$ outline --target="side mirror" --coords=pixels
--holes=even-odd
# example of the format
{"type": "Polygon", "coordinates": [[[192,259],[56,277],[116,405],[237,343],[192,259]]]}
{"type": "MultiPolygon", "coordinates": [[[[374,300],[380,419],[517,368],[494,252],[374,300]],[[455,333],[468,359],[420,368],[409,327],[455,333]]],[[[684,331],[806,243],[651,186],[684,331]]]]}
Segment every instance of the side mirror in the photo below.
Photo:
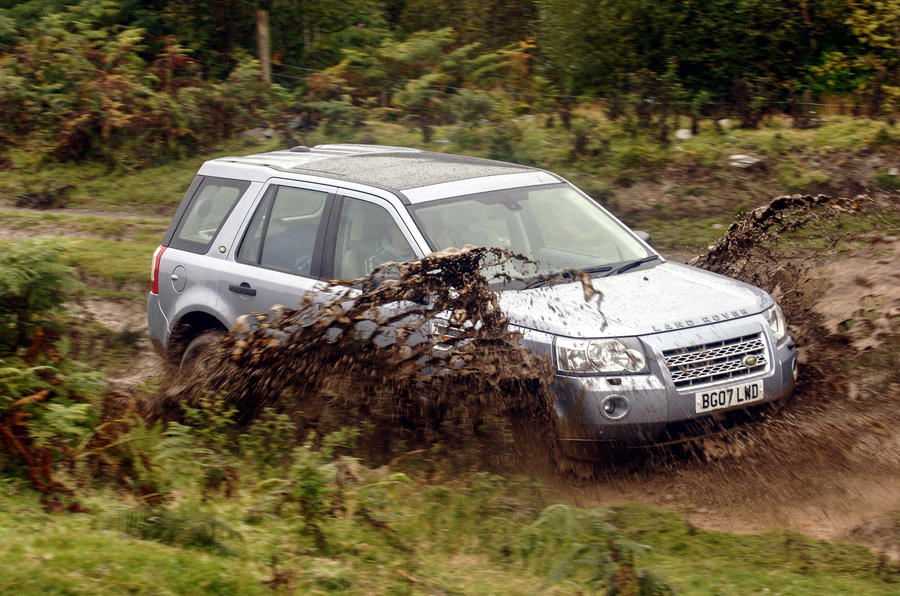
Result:
{"type": "Polygon", "coordinates": [[[647,244],[652,246],[652,240],[650,235],[648,232],[640,230],[635,230],[634,233],[642,240],[647,244]]]}

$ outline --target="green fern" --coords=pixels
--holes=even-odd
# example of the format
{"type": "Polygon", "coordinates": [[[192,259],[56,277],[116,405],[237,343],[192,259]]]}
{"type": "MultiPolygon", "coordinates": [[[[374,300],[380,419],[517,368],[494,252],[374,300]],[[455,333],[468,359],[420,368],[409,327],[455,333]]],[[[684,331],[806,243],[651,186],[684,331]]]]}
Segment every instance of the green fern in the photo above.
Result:
{"type": "Polygon", "coordinates": [[[75,270],[59,262],[60,253],[66,249],[66,241],[58,239],[37,238],[0,243],[0,354],[9,353],[26,344],[35,328],[49,324],[52,317],[73,294],[82,290],[83,286],[75,277],[75,270]]]}

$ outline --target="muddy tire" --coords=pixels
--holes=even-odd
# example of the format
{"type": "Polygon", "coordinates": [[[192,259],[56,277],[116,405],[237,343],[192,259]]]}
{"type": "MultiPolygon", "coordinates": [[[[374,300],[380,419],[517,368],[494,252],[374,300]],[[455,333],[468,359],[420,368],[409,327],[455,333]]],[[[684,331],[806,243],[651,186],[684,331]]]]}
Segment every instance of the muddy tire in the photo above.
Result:
{"type": "Polygon", "coordinates": [[[226,335],[224,331],[218,330],[208,330],[195,337],[185,348],[178,366],[178,371],[181,376],[190,375],[194,369],[195,364],[200,356],[220,344],[222,339],[226,335]]]}

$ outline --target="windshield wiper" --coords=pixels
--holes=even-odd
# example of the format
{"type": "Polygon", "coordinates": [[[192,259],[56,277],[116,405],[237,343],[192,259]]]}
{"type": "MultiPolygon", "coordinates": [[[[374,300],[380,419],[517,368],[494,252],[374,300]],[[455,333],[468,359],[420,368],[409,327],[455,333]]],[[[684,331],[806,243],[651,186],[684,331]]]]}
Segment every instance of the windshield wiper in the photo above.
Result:
{"type": "Polygon", "coordinates": [[[523,289],[531,289],[551,284],[557,282],[568,282],[578,278],[577,276],[579,272],[591,274],[606,272],[612,270],[612,266],[606,265],[601,265],[574,270],[565,270],[561,272],[538,277],[526,285],[523,289]]]}
{"type": "Polygon", "coordinates": [[[611,271],[608,276],[620,274],[646,263],[656,260],[659,258],[656,254],[651,256],[627,263],[611,271]]]}

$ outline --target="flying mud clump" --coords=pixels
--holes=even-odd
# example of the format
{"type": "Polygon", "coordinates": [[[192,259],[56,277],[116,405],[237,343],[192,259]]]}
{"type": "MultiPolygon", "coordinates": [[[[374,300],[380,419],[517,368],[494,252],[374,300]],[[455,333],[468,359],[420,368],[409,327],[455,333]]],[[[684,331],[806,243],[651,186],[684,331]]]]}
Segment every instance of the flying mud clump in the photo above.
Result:
{"type": "Polygon", "coordinates": [[[361,429],[361,446],[387,456],[399,447],[408,448],[439,444],[443,449],[462,451],[471,446],[484,454],[555,446],[555,416],[549,384],[554,374],[550,360],[519,346],[521,335],[511,330],[486,277],[505,276],[506,269],[529,265],[526,260],[497,249],[469,248],[432,254],[419,261],[386,264],[360,280],[333,284],[323,292],[307,294],[298,309],[276,306],[266,313],[241,316],[219,346],[200,356],[189,378],[182,378],[162,393],[155,406],[160,417],[178,417],[181,404],[194,404],[204,394],[218,392],[237,408],[240,422],[250,422],[267,407],[290,413],[300,428],[322,434],[347,426],[361,429]]]}
{"type": "Polygon", "coordinates": [[[827,468],[850,469],[862,465],[896,472],[898,462],[884,458],[885,452],[896,452],[897,429],[900,418],[889,380],[866,364],[863,348],[897,341],[899,299],[895,265],[884,251],[896,253],[897,239],[875,231],[866,236],[847,232],[846,220],[883,217],[892,208],[863,195],[851,199],[801,195],[775,197],[769,204],[752,211],[730,227],[724,236],[690,264],[752,283],[769,291],[783,308],[791,335],[799,346],[800,374],[798,386],[784,410],[765,424],[743,428],[711,448],[714,457],[733,455],[743,474],[764,474],[770,486],[766,490],[792,487],[798,479],[792,476],[807,463],[827,477],[827,468]],[[779,483],[771,463],[777,461],[785,476],[779,483]],[[855,310],[864,324],[847,328],[855,310]],[[843,271],[842,264],[859,261],[854,272],[843,271]],[[893,271],[894,283],[875,283],[893,271]],[[834,296],[845,293],[843,313],[834,296]],[[868,303],[873,309],[861,315],[859,309],[868,303]],[[860,399],[863,386],[867,398],[860,399]]]}

